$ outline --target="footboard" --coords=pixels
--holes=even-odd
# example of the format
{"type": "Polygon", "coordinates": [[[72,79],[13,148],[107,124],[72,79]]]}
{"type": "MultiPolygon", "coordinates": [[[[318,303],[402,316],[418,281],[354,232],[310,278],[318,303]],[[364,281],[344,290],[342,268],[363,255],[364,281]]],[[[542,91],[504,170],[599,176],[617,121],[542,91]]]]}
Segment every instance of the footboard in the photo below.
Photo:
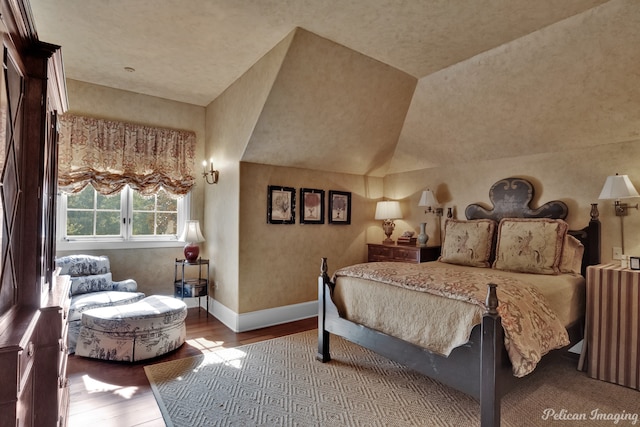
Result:
{"type": "Polygon", "coordinates": [[[498,301],[495,284],[489,284],[486,304],[487,310],[482,319],[482,323],[474,328],[467,343],[453,350],[449,356],[445,357],[400,339],[349,321],[340,317],[331,297],[335,285],[327,274],[327,259],[322,257],[318,288],[319,307],[318,316],[318,348],[317,359],[322,362],[330,362],[330,334],[335,334],[465,393],[479,400],[481,413],[481,426],[486,427],[500,425],[500,399],[512,386],[516,379],[512,374],[511,367],[504,345],[504,333],[497,309],[498,301]]]}

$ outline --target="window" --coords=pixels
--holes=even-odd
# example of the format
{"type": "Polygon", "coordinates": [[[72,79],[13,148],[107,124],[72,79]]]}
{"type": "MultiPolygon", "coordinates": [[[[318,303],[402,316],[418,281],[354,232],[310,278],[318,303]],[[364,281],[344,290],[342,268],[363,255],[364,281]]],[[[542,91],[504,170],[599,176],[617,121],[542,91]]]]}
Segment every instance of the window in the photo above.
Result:
{"type": "Polygon", "coordinates": [[[84,249],[111,247],[163,246],[163,242],[176,242],[186,219],[185,212],[189,212],[190,195],[177,198],[170,197],[166,191],[162,190],[151,196],[144,196],[127,186],[118,194],[106,196],[100,194],[89,184],[81,192],[74,194],[60,194],[58,205],[58,221],[59,248],[64,249],[73,248],[84,249]]]}

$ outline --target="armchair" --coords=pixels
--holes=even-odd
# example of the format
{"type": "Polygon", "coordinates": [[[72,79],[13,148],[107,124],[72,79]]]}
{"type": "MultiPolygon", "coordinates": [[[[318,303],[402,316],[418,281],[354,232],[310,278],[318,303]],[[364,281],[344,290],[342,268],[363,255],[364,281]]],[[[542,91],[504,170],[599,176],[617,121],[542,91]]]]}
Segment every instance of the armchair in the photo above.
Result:
{"type": "Polygon", "coordinates": [[[137,282],[131,278],[121,281],[113,281],[110,266],[109,258],[105,256],[77,255],[70,255],[56,259],[56,265],[60,270],[59,275],[71,275],[71,301],[68,320],[69,326],[67,347],[69,354],[74,353],[81,325],[82,313],[92,308],[105,307],[128,304],[138,301],[145,297],[145,293],[137,292],[137,282]]]}

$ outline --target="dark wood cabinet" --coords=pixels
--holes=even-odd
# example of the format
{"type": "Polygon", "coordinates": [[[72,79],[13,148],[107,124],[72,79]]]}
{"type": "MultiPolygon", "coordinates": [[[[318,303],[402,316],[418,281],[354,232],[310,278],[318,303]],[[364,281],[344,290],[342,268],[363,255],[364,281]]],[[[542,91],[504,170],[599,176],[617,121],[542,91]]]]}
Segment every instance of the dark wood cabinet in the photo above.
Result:
{"type": "Polygon", "coordinates": [[[0,0],[0,34],[3,67],[0,72],[0,214],[0,358],[0,426],[66,426],[68,396],[64,389],[66,382],[66,317],[69,301],[67,279],[54,275],[55,239],[55,207],[57,182],[56,117],[67,108],[60,47],[38,41],[29,0],[0,0]]]}
{"type": "Polygon", "coordinates": [[[400,262],[419,263],[437,260],[440,255],[440,246],[429,246],[425,247],[404,245],[368,244],[368,262],[378,262],[383,261],[400,262]]]}

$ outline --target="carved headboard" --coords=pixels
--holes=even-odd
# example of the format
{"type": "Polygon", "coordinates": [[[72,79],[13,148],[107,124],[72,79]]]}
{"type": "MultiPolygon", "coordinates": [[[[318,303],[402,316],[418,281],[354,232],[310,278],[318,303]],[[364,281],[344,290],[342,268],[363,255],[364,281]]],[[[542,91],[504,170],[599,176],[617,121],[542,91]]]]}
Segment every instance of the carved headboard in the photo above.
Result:
{"type": "MultiPolygon", "coordinates": [[[[532,208],[530,204],[534,195],[534,187],[530,182],[522,178],[512,177],[499,180],[490,187],[489,196],[493,208],[486,208],[479,204],[470,204],[465,210],[466,219],[491,219],[498,222],[503,218],[539,218],[566,219],[568,212],[568,207],[564,202],[556,200],[548,202],[537,208],[532,208]]],[[[578,239],[585,247],[582,264],[583,276],[586,272],[586,266],[600,264],[600,222],[598,218],[597,205],[592,204],[591,219],[588,226],[579,230],[570,230],[569,233],[578,239]]]]}
{"type": "Polygon", "coordinates": [[[492,219],[498,222],[503,218],[541,218],[564,219],[568,216],[568,206],[563,201],[552,201],[548,202],[536,209],[532,209],[529,205],[533,198],[534,194],[534,189],[532,184],[527,180],[520,178],[505,178],[493,184],[489,192],[489,197],[493,205],[493,209],[487,209],[478,204],[470,204],[465,210],[466,219],[492,219]]]}

